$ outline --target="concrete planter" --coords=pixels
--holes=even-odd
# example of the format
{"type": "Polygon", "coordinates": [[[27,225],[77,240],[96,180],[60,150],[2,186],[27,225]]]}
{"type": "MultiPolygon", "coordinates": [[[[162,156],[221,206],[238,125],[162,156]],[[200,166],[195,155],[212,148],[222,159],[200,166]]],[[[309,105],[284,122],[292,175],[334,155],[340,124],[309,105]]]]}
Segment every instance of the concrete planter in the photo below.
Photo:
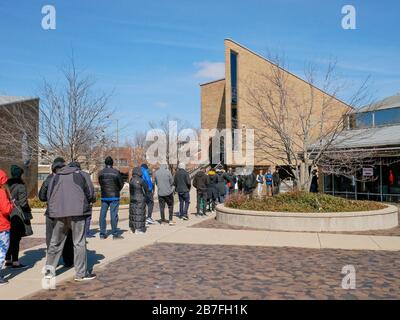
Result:
{"type": "Polygon", "coordinates": [[[346,231],[360,231],[386,229],[392,228],[398,226],[398,216],[399,210],[396,206],[388,205],[385,209],[370,211],[322,213],[307,213],[285,212],[253,211],[243,210],[228,208],[221,204],[216,207],[216,219],[221,222],[232,225],[239,226],[270,230],[293,231],[312,231],[319,232],[323,231],[327,232],[346,231]]]}

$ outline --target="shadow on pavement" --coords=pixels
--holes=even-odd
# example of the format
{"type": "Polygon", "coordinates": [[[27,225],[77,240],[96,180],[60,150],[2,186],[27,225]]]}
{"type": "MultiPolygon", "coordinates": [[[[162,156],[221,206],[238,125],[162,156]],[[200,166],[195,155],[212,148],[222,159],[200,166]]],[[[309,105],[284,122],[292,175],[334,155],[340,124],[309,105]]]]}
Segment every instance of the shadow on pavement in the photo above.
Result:
{"type": "Polygon", "coordinates": [[[4,269],[3,273],[4,277],[5,277],[9,280],[19,275],[35,266],[35,264],[43,259],[46,255],[46,249],[44,248],[39,248],[41,249],[31,250],[25,251],[24,255],[20,258],[20,262],[23,264],[28,266],[28,268],[22,269],[18,269],[8,268],[4,269]]]}

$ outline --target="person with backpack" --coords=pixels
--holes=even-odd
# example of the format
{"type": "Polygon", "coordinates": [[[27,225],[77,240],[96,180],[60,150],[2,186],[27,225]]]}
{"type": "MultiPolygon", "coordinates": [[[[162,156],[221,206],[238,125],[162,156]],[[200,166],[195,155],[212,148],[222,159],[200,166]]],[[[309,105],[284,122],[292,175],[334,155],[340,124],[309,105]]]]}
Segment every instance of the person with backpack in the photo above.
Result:
{"type": "Polygon", "coordinates": [[[142,164],[141,167],[142,174],[142,178],[147,185],[148,190],[145,201],[147,209],[147,215],[146,224],[151,225],[157,223],[152,219],[152,214],[154,206],[154,184],[152,179],[152,175],[149,169],[147,164],[142,164]]]}
{"type": "MultiPolygon", "coordinates": [[[[58,157],[54,159],[51,167],[52,173],[48,175],[46,179],[43,183],[40,189],[38,196],[40,201],[44,202],[48,201],[47,197],[48,187],[55,174],[59,170],[65,166],[65,161],[62,157],[58,157]]],[[[69,268],[73,266],[74,256],[72,237],[72,233],[71,229],[68,233],[63,249],[62,254],[63,266],[69,268]]],[[[50,243],[55,223],[55,219],[49,217],[48,207],[45,212],[46,230],[46,245],[48,250],[50,243]]]]}
{"type": "Polygon", "coordinates": [[[120,193],[124,185],[124,182],[120,172],[117,169],[113,168],[113,160],[110,156],[105,159],[105,168],[100,171],[98,179],[100,185],[101,191],[101,207],[99,223],[100,225],[100,239],[107,239],[106,226],[106,217],[108,209],[110,208],[111,224],[113,239],[115,240],[124,239],[118,232],[117,223],[118,225],[118,212],[120,201],[120,193]]]}
{"type": "Polygon", "coordinates": [[[190,196],[191,182],[189,174],[185,169],[186,167],[184,163],[179,163],[178,168],[174,177],[174,182],[175,190],[178,194],[179,198],[179,218],[185,220],[189,219],[188,215],[188,211],[190,203],[190,196]]]}
{"type": "Polygon", "coordinates": [[[144,234],[146,230],[146,200],[149,192],[148,185],[142,177],[142,167],[135,167],[132,172],[132,176],[129,185],[130,196],[129,213],[129,226],[132,233],[137,234],[144,234]]]}
{"type": "MultiPolygon", "coordinates": [[[[11,226],[9,218],[10,218],[10,215],[14,208],[14,206],[11,200],[10,194],[6,186],[8,179],[7,174],[2,170],[0,170],[0,273],[2,268],[5,261],[6,255],[8,251],[10,242],[10,232],[11,226]]],[[[1,275],[0,276],[0,286],[8,284],[8,280],[1,275]]]]}
{"type": "Polygon", "coordinates": [[[259,197],[262,197],[263,190],[264,178],[263,172],[264,171],[260,170],[258,175],[257,176],[257,193],[259,197]]]}
{"type": "Polygon", "coordinates": [[[254,172],[252,171],[248,174],[243,176],[243,190],[244,194],[250,197],[252,197],[254,191],[257,185],[257,178],[254,172]]]}
{"type": "Polygon", "coordinates": [[[72,238],[74,246],[74,263],[76,274],[75,281],[85,281],[94,279],[97,276],[89,272],[87,265],[87,254],[85,228],[86,216],[90,213],[92,196],[90,187],[78,167],[65,166],[58,171],[51,180],[49,184],[47,193],[49,217],[55,220],[55,223],[47,254],[45,278],[48,279],[55,277],[55,272],[69,230],[72,230],[72,238]]]}
{"type": "Polygon", "coordinates": [[[29,267],[19,263],[19,254],[20,242],[23,237],[33,235],[30,221],[32,218],[31,209],[28,202],[28,195],[26,186],[22,178],[24,171],[22,168],[17,165],[12,165],[10,170],[11,172],[11,177],[7,183],[11,198],[14,203],[14,209],[10,216],[11,227],[10,232],[10,246],[6,256],[6,261],[5,266],[14,268],[15,269],[21,269],[29,267]]]}
{"type": "Polygon", "coordinates": [[[267,192],[267,196],[271,196],[273,195],[272,191],[273,181],[273,177],[270,170],[269,169],[265,175],[265,179],[267,192]]]}
{"type": "Polygon", "coordinates": [[[207,193],[207,187],[209,183],[209,178],[205,172],[206,168],[201,168],[195,175],[194,179],[193,180],[193,185],[196,189],[197,197],[197,208],[196,215],[199,216],[207,216],[206,212],[207,198],[208,198],[207,193]]]}

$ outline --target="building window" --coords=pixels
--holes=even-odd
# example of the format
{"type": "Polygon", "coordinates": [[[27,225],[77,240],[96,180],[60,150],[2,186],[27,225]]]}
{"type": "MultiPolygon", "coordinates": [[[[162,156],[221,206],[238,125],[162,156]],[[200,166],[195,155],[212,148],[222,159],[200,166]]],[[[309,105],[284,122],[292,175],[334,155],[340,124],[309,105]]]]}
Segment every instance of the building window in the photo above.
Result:
{"type": "Polygon", "coordinates": [[[352,129],[369,128],[373,127],[374,126],[373,122],[373,112],[360,112],[362,113],[358,113],[351,115],[350,120],[350,126],[352,129]]]}
{"type": "Polygon", "coordinates": [[[231,51],[230,56],[231,85],[231,90],[232,104],[236,105],[237,103],[237,53],[231,51]]]}
{"type": "Polygon", "coordinates": [[[397,124],[400,123],[400,107],[395,108],[378,110],[375,113],[375,126],[380,126],[397,124]]]}

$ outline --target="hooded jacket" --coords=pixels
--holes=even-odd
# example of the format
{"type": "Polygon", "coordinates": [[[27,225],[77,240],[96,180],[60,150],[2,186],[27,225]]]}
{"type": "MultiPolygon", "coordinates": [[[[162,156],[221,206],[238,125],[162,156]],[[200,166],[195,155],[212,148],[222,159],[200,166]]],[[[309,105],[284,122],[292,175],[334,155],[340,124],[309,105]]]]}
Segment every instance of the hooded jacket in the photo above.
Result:
{"type": "Polygon", "coordinates": [[[168,170],[167,165],[163,164],[162,164],[155,174],[155,180],[157,187],[158,196],[168,196],[172,194],[174,190],[173,186],[174,184],[174,180],[170,171],[168,170]]]}
{"type": "Polygon", "coordinates": [[[182,193],[189,192],[191,187],[191,182],[190,177],[188,173],[185,169],[179,168],[178,168],[174,178],[174,185],[178,193],[182,193]]]}
{"type": "Polygon", "coordinates": [[[132,177],[129,184],[130,188],[130,202],[141,201],[145,202],[145,198],[149,191],[147,183],[143,180],[142,175],[142,169],[139,167],[135,167],[132,172],[132,177]]]}
{"type": "Polygon", "coordinates": [[[153,191],[153,184],[148,168],[141,166],[142,179],[146,182],[149,192],[152,193],[153,191]]]}
{"type": "Polygon", "coordinates": [[[13,205],[6,190],[5,191],[4,186],[7,182],[8,178],[6,173],[2,170],[0,170],[0,232],[2,232],[10,230],[10,222],[9,217],[13,209],[13,205]]]}
{"type": "Polygon", "coordinates": [[[201,170],[196,173],[196,174],[193,181],[193,186],[199,191],[206,191],[207,189],[207,187],[210,182],[209,180],[209,176],[202,170],[201,170]]]}
{"type": "Polygon", "coordinates": [[[83,216],[91,211],[90,204],[92,197],[89,187],[87,184],[85,179],[78,168],[67,166],[57,171],[57,172],[50,181],[47,194],[48,204],[48,213],[50,218],[58,218],[78,216],[83,216]]]}
{"type": "Polygon", "coordinates": [[[221,196],[225,195],[226,191],[225,189],[225,185],[224,172],[220,171],[218,171],[217,174],[217,184],[218,194],[221,196]]]}

